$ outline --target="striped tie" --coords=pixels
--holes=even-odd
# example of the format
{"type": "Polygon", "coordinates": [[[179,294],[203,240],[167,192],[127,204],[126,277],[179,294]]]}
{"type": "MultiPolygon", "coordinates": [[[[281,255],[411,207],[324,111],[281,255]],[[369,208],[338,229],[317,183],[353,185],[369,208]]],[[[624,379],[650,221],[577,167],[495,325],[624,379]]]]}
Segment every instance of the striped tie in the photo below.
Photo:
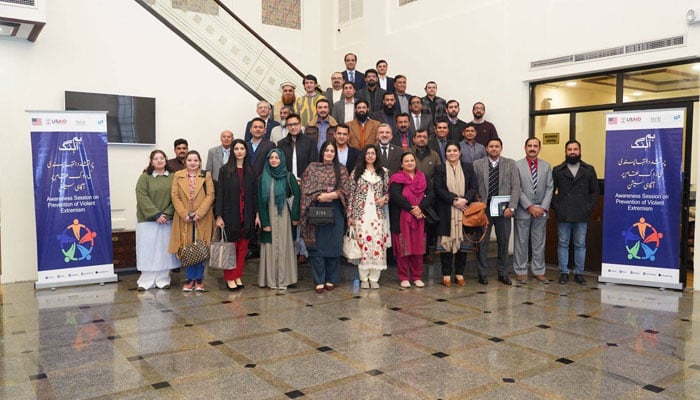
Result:
{"type": "Polygon", "coordinates": [[[538,180],[537,165],[535,160],[529,160],[530,166],[531,175],[532,177],[533,193],[536,193],[538,180]]]}
{"type": "Polygon", "coordinates": [[[498,190],[499,178],[499,171],[498,164],[490,164],[489,171],[488,195],[489,199],[498,194],[498,190]]]}

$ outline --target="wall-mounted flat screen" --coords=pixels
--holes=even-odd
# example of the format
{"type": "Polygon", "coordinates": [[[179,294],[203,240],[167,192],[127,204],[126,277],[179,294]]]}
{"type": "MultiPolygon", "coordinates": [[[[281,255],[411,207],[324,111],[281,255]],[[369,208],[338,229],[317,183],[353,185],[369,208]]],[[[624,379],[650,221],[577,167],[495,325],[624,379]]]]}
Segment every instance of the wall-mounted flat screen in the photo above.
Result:
{"type": "Polygon", "coordinates": [[[65,91],[65,110],[92,111],[107,111],[108,143],[150,145],[156,144],[155,98],[107,94],[65,91]]]}

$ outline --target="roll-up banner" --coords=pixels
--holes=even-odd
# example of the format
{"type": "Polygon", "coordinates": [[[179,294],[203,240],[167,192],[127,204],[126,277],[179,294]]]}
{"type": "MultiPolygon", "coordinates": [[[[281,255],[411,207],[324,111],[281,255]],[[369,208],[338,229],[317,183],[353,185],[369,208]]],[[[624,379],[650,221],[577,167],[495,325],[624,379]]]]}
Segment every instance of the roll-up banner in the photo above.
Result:
{"type": "Polygon", "coordinates": [[[684,109],[663,109],[629,112],[614,112],[606,114],[606,146],[602,273],[598,281],[657,287],[683,289],[680,280],[680,218],[682,198],[682,155],[683,131],[685,118],[684,109]]]}
{"type": "Polygon", "coordinates": [[[30,111],[30,124],[33,164],[38,278],[35,289],[74,285],[117,281],[113,268],[108,161],[106,112],[38,112],[30,111]]]}

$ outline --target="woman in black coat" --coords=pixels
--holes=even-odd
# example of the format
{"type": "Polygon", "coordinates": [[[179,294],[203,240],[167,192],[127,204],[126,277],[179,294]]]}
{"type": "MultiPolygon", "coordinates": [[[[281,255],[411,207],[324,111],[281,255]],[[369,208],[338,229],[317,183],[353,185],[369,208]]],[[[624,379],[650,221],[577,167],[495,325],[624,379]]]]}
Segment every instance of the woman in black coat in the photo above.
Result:
{"type": "Polygon", "coordinates": [[[433,185],[435,196],[435,205],[439,218],[437,230],[438,240],[438,246],[443,250],[440,255],[444,286],[451,286],[451,275],[452,265],[454,260],[455,279],[458,285],[465,286],[463,274],[466,266],[467,250],[461,247],[463,240],[462,214],[471,202],[476,200],[478,189],[476,177],[471,164],[460,161],[460,147],[457,142],[449,141],[445,147],[446,163],[435,167],[433,178],[433,185]]]}
{"type": "Polygon", "coordinates": [[[230,270],[224,270],[224,278],[227,282],[227,288],[232,291],[244,288],[241,279],[244,269],[245,257],[247,253],[249,240],[254,234],[255,222],[257,210],[257,203],[256,176],[248,160],[247,151],[244,140],[237,139],[232,142],[232,150],[227,163],[220,169],[218,182],[216,189],[215,205],[214,209],[217,227],[224,228],[228,241],[235,242],[237,268],[230,270]]]}

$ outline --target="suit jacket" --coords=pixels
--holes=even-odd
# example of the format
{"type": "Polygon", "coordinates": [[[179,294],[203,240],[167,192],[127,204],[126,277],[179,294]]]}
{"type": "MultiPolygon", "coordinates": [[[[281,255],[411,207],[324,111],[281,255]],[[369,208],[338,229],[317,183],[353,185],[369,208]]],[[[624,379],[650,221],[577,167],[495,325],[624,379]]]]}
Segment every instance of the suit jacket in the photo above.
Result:
{"type": "MultiPolygon", "coordinates": [[[[441,160],[444,165],[445,162],[445,156],[444,152],[441,151],[437,136],[433,134],[429,136],[428,141],[428,147],[439,155],[441,160]]],[[[445,140],[450,140],[449,137],[445,140]]]]}
{"type": "Polygon", "coordinates": [[[371,119],[378,121],[381,123],[386,123],[390,125],[393,133],[396,129],[396,125],[395,118],[400,112],[397,106],[396,108],[395,106],[393,115],[388,115],[381,109],[370,114],[371,119]]]}
{"type": "Polygon", "coordinates": [[[345,166],[349,174],[352,172],[355,167],[361,151],[351,146],[348,146],[348,153],[347,160],[345,166]]]}
{"type": "MultiPolygon", "coordinates": [[[[386,78],[387,84],[386,82],[386,87],[385,91],[389,93],[391,93],[395,92],[394,83],[394,78],[392,77],[387,76],[386,78]]],[[[379,77],[378,79],[378,86],[379,84],[379,77]]]]}
{"type": "Polygon", "coordinates": [[[434,133],[434,126],[432,122],[432,117],[430,113],[422,112],[420,116],[420,126],[416,128],[415,124],[414,115],[410,112],[409,115],[410,126],[409,129],[410,135],[412,138],[417,130],[422,129],[427,130],[429,135],[434,133]]]}
{"type": "MultiPolygon", "coordinates": [[[[361,131],[361,125],[358,120],[354,119],[347,124],[349,128],[349,138],[348,145],[356,148],[360,151],[363,147],[361,139],[362,134],[361,131]]],[[[368,119],[365,125],[365,138],[364,145],[369,144],[377,144],[376,134],[380,123],[374,120],[368,119]]]]}
{"type": "MultiPolygon", "coordinates": [[[[280,125],[280,123],[273,119],[272,113],[266,122],[266,132],[264,136],[263,135],[264,139],[270,139],[271,132],[274,127],[280,125]]],[[[244,141],[248,141],[251,140],[252,136],[250,132],[250,128],[252,123],[252,120],[247,123],[245,128],[244,141]]]]}
{"type": "MultiPolygon", "coordinates": [[[[514,160],[500,156],[499,163],[499,185],[497,195],[510,195],[510,201],[508,207],[515,209],[518,205],[521,191],[520,184],[520,179],[517,170],[516,164],[514,160]]],[[[473,166],[477,179],[479,196],[482,202],[488,202],[488,191],[489,169],[491,161],[489,157],[485,157],[474,161],[473,166]]],[[[487,210],[490,205],[487,203],[487,210]]]]}
{"type": "MultiPolygon", "coordinates": [[[[330,111],[332,114],[334,104],[333,95],[333,89],[334,88],[330,87],[323,92],[323,96],[329,101],[330,105],[330,111]]],[[[342,89],[341,91],[341,100],[342,98],[342,89]]]]}
{"type": "Polygon", "coordinates": [[[531,216],[526,209],[531,205],[538,205],[546,210],[549,210],[551,201],[553,194],[553,181],[551,165],[548,162],[538,158],[538,177],[537,188],[533,187],[530,169],[526,157],[515,162],[519,176],[521,192],[519,198],[519,206],[516,209],[515,219],[530,219],[531,216]]]}
{"type": "Polygon", "coordinates": [[[477,181],[472,165],[464,162],[460,162],[464,177],[464,190],[460,193],[454,193],[449,190],[447,186],[447,169],[452,169],[445,164],[441,164],[435,167],[432,183],[435,195],[434,208],[438,212],[439,220],[437,230],[437,235],[450,236],[451,231],[450,220],[453,200],[458,197],[462,197],[471,202],[476,200],[478,188],[477,181]]]}
{"type": "MultiPolygon", "coordinates": [[[[312,162],[316,162],[318,159],[318,154],[316,142],[304,134],[299,133],[297,136],[296,142],[297,164],[297,173],[296,178],[300,179],[308,165],[312,162]]],[[[277,147],[284,152],[286,164],[288,171],[292,172],[292,159],[294,147],[292,136],[289,134],[279,142],[277,147]]]]}
{"type": "MultiPolygon", "coordinates": [[[[344,98],[339,101],[333,104],[333,106],[332,117],[339,123],[344,123],[345,121],[345,100],[344,98]]],[[[353,114],[352,118],[354,119],[354,104],[353,107],[353,114]]],[[[353,104],[354,102],[357,99],[353,99],[353,104]]]]}
{"type": "Polygon", "coordinates": [[[387,168],[390,174],[395,173],[401,166],[401,156],[404,152],[402,148],[391,143],[389,143],[388,151],[388,155],[386,158],[384,155],[381,148],[381,144],[377,143],[379,154],[379,158],[381,161],[383,167],[387,168]]]}
{"type": "Polygon", "coordinates": [[[262,173],[265,165],[266,157],[270,150],[275,149],[275,144],[269,140],[263,138],[258,145],[256,150],[253,152],[252,141],[246,141],[245,143],[249,161],[255,174],[255,178],[259,177],[262,173]]]}
{"type": "MultiPolygon", "coordinates": [[[[208,150],[207,159],[205,170],[210,172],[213,180],[218,182],[219,169],[224,165],[223,158],[223,146],[219,145],[208,150]]],[[[231,146],[229,158],[233,156],[233,149],[231,146]]]]}
{"type": "MultiPolygon", "coordinates": [[[[393,133],[393,138],[392,136],[391,143],[392,143],[401,149],[403,149],[402,142],[401,133],[397,130],[396,129],[393,133]]],[[[408,148],[410,149],[413,145],[413,134],[409,129],[407,132],[407,140],[408,148]]]]}
{"type": "Polygon", "coordinates": [[[365,79],[365,77],[363,73],[356,69],[354,72],[354,76],[355,80],[354,81],[350,81],[348,77],[347,70],[342,71],[343,78],[345,82],[350,82],[354,83],[356,91],[363,88],[365,85],[364,77],[365,79]]]}

